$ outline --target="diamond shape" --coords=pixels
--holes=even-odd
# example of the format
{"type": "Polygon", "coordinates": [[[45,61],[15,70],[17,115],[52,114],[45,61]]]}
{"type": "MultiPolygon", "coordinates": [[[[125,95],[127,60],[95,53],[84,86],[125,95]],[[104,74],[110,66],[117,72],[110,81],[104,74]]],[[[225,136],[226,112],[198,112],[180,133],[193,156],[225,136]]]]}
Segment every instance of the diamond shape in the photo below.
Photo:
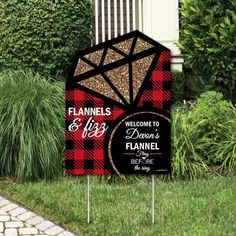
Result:
{"type": "Polygon", "coordinates": [[[99,96],[99,94],[111,99],[123,106],[133,105],[132,103],[137,101],[137,95],[145,80],[148,71],[151,65],[155,55],[156,55],[165,48],[164,47],[150,38],[137,31],[135,31],[111,40],[82,51],[78,54],[79,62],[75,70],[74,75],[80,75],[70,84],[78,83],[89,89],[88,93],[96,92],[95,96],[99,96]],[[133,53],[130,52],[133,47],[133,53]]]}

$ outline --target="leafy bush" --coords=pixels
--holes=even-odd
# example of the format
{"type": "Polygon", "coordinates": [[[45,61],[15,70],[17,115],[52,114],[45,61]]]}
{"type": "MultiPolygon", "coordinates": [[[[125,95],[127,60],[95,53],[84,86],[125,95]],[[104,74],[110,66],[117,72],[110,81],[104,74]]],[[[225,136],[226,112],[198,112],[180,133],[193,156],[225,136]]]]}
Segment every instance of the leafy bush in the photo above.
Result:
{"type": "Polygon", "coordinates": [[[186,79],[183,72],[177,71],[172,71],[171,75],[172,81],[172,89],[173,93],[172,96],[172,100],[173,102],[182,101],[184,98],[185,82],[186,79]]]}
{"type": "Polygon", "coordinates": [[[220,164],[220,169],[225,169],[227,168],[229,172],[236,170],[236,109],[230,101],[223,100],[223,95],[214,91],[210,91],[202,95],[198,100],[192,112],[198,115],[198,120],[205,120],[203,129],[205,133],[204,137],[205,138],[201,141],[205,143],[206,148],[202,154],[204,158],[208,160],[209,164],[220,164]]]}
{"type": "Polygon", "coordinates": [[[63,154],[64,142],[64,133],[63,129],[64,123],[64,93],[62,87],[55,84],[51,84],[47,81],[38,75],[34,75],[30,72],[24,72],[7,72],[0,75],[0,165],[0,175],[6,175],[15,177],[19,179],[39,179],[37,178],[51,179],[58,176],[63,172],[61,167],[63,154]]]}
{"type": "Polygon", "coordinates": [[[200,138],[201,136],[202,121],[195,122],[193,117],[190,111],[184,112],[183,113],[180,108],[174,110],[172,116],[172,174],[174,177],[191,178],[195,178],[200,175],[204,174],[208,170],[208,166],[202,157],[201,158],[200,151],[205,148],[203,143],[202,143],[200,138]]]}
{"type": "Polygon", "coordinates": [[[205,131],[212,131],[214,135],[217,128],[218,124],[220,124],[227,120],[228,117],[230,113],[229,112],[231,109],[231,104],[228,100],[223,100],[223,95],[220,93],[213,91],[209,91],[204,93],[197,99],[197,100],[194,107],[192,109],[192,113],[196,116],[195,120],[206,120],[205,127],[204,126],[205,131]]]}
{"type": "Polygon", "coordinates": [[[73,56],[77,50],[90,45],[91,39],[92,13],[91,0],[83,0],[77,1],[73,0],[63,1],[53,0],[55,1],[47,0],[42,1],[40,0],[5,0],[0,2],[0,67],[11,68],[16,69],[29,68],[34,71],[44,75],[51,75],[55,77],[65,74],[71,62],[73,56]]]}
{"type": "Polygon", "coordinates": [[[213,153],[221,163],[220,167],[219,168],[221,173],[226,170],[230,173],[235,173],[236,171],[236,109],[233,110],[234,116],[234,117],[220,125],[221,130],[220,135],[221,133],[221,140],[220,142],[217,140],[212,143],[213,145],[212,151],[213,153]]]}
{"type": "Polygon", "coordinates": [[[193,72],[187,71],[182,72],[178,71],[172,71],[172,89],[173,93],[172,100],[175,104],[175,102],[179,102],[183,100],[195,100],[199,95],[205,91],[207,87],[201,77],[201,76],[191,73],[193,72]]]}
{"type": "Polygon", "coordinates": [[[217,92],[209,91],[202,94],[198,100],[189,109],[183,108],[185,109],[178,108],[172,112],[172,157],[173,175],[175,176],[195,178],[197,176],[202,174],[206,171],[209,170],[208,167],[213,165],[218,166],[221,171],[227,169],[228,173],[236,171],[236,109],[230,101],[223,100],[223,95],[217,92]]]}
{"type": "Polygon", "coordinates": [[[214,1],[208,0],[182,0],[181,11],[181,32],[180,47],[185,57],[185,62],[187,66],[204,75],[206,79],[210,77],[215,76],[220,79],[232,80],[236,68],[235,47],[236,29],[235,25],[236,17],[236,0],[227,0],[229,1],[219,0],[214,1]]]}

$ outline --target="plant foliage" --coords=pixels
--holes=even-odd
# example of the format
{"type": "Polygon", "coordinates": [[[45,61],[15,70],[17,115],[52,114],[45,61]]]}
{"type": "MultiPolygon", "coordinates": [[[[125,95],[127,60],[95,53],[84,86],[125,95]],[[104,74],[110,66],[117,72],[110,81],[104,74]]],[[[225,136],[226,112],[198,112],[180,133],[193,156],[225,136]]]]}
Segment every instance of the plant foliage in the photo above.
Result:
{"type": "Polygon", "coordinates": [[[73,56],[77,50],[90,45],[91,39],[92,14],[91,1],[87,0],[82,0],[78,1],[74,0],[61,1],[57,0],[5,0],[0,2],[0,67],[18,69],[27,68],[44,75],[50,75],[54,77],[64,75],[67,71],[73,56]]]}
{"type": "Polygon", "coordinates": [[[223,100],[223,94],[213,91],[209,91],[202,94],[190,108],[178,108],[173,111],[172,118],[172,159],[173,175],[186,178],[187,177],[194,178],[205,173],[212,166],[217,166],[220,171],[225,170],[229,173],[236,172],[236,109],[230,101],[223,100]]]}
{"type": "Polygon", "coordinates": [[[46,179],[51,179],[58,176],[62,173],[62,158],[64,146],[63,118],[64,116],[64,99],[62,87],[57,84],[51,84],[47,81],[38,75],[34,75],[30,72],[21,72],[7,72],[0,75],[0,165],[0,175],[11,176],[21,179],[28,179],[32,180],[41,178],[46,179]]]}
{"type": "Polygon", "coordinates": [[[206,147],[202,154],[203,158],[208,160],[208,163],[212,165],[219,164],[221,170],[226,169],[230,172],[236,171],[236,109],[230,101],[223,100],[223,96],[221,93],[210,91],[201,95],[192,111],[193,114],[198,115],[195,120],[205,120],[203,128],[204,134],[202,137],[202,143],[204,143],[206,147]]]}
{"type": "Polygon", "coordinates": [[[206,91],[206,87],[204,82],[201,77],[201,76],[194,74],[188,71],[183,72],[177,71],[172,71],[172,89],[173,93],[172,100],[175,104],[175,102],[179,102],[183,100],[195,100],[199,95],[205,91],[206,91]]]}
{"type": "Polygon", "coordinates": [[[172,174],[174,177],[189,178],[195,178],[203,174],[208,171],[208,167],[206,163],[200,154],[201,150],[204,149],[204,145],[201,141],[200,136],[201,138],[201,134],[202,126],[204,121],[199,121],[195,122],[192,118],[193,118],[191,111],[183,112],[179,108],[173,111],[172,118],[172,174]]]}
{"type": "Polygon", "coordinates": [[[236,29],[235,25],[236,19],[236,0],[230,0],[226,1],[222,0],[213,1],[209,0],[181,0],[181,32],[180,47],[185,57],[185,64],[199,73],[205,75],[205,78],[214,78],[215,76],[221,80],[231,80],[235,76],[236,66],[236,29]]]}

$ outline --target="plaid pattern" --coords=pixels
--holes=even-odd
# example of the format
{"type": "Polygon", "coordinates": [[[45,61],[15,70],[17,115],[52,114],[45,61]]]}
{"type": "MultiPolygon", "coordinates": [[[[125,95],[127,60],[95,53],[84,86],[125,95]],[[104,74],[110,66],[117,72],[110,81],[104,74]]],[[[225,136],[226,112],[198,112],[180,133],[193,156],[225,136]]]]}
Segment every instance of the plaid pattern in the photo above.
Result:
{"type": "Polygon", "coordinates": [[[147,80],[145,86],[144,90],[138,103],[137,107],[142,108],[146,108],[152,109],[154,108],[160,110],[159,112],[168,111],[166,112],[170,113],[171,101],[171,88],[170,67],[170,57],[171,59],[170,51],[163,51],[161,54],[159,59],[151,75],[150,79],[147,80]]]}
{"type": "Polygon", "coordinates": [[[77,89],[73,90],[66,90],[66,129],[65,133],[66,137],[66,151],[65,149],[66,160],[65,165],[67,174],[79,175],[82,174],[109,174],[111,171],[111,166],[108,160],[104,160],[104,140],[106,133],[100,137],[95,137],[83,139],[82,134],[84,127],[90,117],[92,117],[95,122],[101,123],[105,122],[109,126],[116,118],[125,111],[101,99],[84,92],[84,91],[77,89]],[[68,107],[73,107],[77,109],[84,107],[105,107],[103,108],[110,107],[111,109],[111,116],[96,116],[68,115],[68,107]],[[72,121],[77,118],[80,118],[83,123],[76,132],[72,132],[68,130],[69,125],[74,122],[72,121]]]}

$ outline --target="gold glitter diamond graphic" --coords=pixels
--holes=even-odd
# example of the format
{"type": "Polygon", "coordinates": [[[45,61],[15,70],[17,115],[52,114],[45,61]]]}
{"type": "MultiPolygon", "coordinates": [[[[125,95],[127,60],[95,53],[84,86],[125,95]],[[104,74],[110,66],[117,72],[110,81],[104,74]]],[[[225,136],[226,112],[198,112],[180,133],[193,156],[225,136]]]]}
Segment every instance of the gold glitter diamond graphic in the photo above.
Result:
{"type": "Polygon", "coordinates": [[[119,42],[116,39],[115,43],[105,44],[97,45],[88,52],[81,55],[82,59],[78,63],[75,70],[74,75],[79,78],[77,83],[93,91],[124,105],[130,104],[134,102],[152,64],[157,51],[155,51],[155,42],[153,45],[151,41],[139,35],[138,36],[134,36],[124,39],[119,42]],[[134,51],[131,51],[132,47],[134,51]]]}

